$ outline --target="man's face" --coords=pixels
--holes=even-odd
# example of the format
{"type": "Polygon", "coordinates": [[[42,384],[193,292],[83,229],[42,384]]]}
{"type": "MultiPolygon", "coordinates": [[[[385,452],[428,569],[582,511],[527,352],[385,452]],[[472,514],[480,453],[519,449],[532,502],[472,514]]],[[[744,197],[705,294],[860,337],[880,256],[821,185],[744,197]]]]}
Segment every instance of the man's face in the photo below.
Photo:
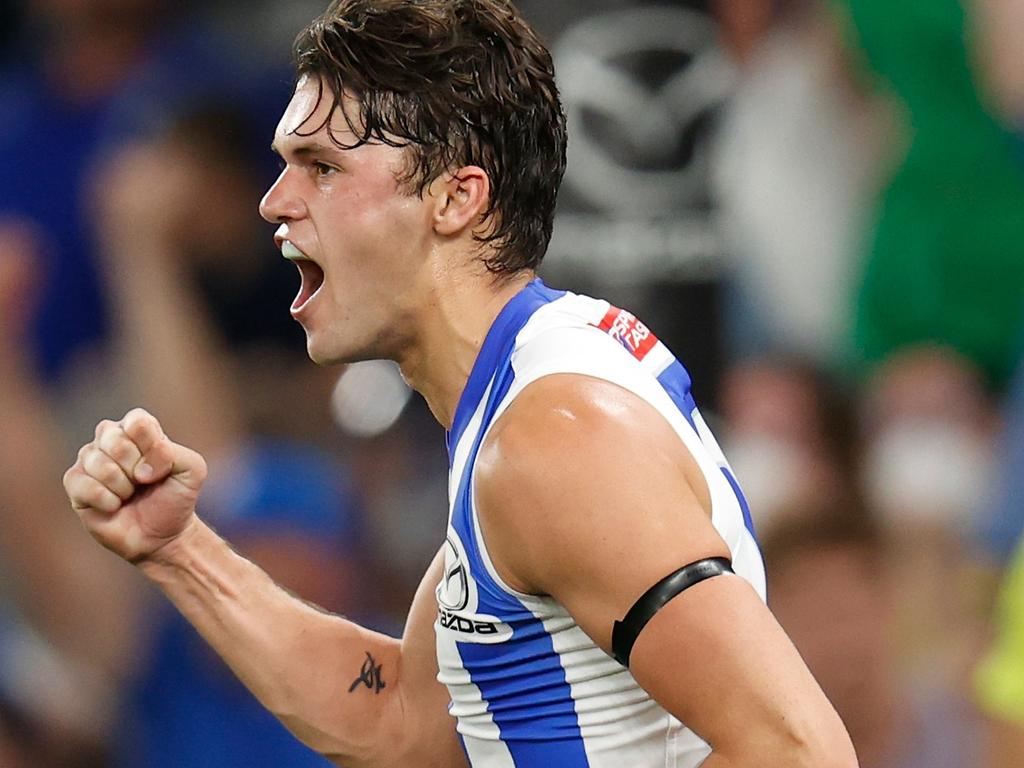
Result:
{"type": "MultiPolygon", "coordinates": [[[[276,131],[274,146],[286,165],[260,204],[260,213],[266,220],[280,225],[274,238],[284,255],[297,263],[303,282],[290,312],[306,331],[309,356],[318,363],[329,364],[392,355],[407,341],[417,301],[417,287],[433,245],[434,199],[429,191],[421,197],[402,188],[398,179],[405,166],[405,150],[375,144],[344,151],[333,143],[326,125],[309,136],[299,136],[326,122],[332,101],[326,88],[318,106],[319,81],[307,76],[300,81],[276,131]]],[[[330,130],[345,144],[355,140],[342,114],[330,114],[330,130]]]]}

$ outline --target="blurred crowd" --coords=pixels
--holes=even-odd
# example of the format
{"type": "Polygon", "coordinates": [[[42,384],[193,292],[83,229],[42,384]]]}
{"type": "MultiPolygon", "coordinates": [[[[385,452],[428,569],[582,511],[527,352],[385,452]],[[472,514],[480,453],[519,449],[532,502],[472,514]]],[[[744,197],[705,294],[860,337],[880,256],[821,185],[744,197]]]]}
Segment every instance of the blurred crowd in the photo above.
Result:
{"type": "MultiPolygon", "coordinates": [[[[1005,768],[1024,762],[1024,276],[1024,5],[1003,0],[522,0],[517,4],[551,44],[570,127],[570,161],[544,277],[550,284],[602,296],[641,315],[684,362],[751,504],[769,574],[769,602],[847,724],[864,768],[1005,768]]],[[[290,39],[325,1],[0,0],[0,504],[0,766],[7,768],[145,768],[323,766],[258,706],[188,626],[126,565],[91,542],[68,509],[59,478],[97,422],[141,405],[159,416],[169,435],[205,454],[212,470],[201,513],[281,583],[313,603],[397,633],[418,579],[439,545],[447,510],[444,435],[388,362],[321,370],[306,360],[303,333],[287,314],[299,279],[276,251],[255,207],[277,171],[268,143],[291,86],[290,39]]]]}

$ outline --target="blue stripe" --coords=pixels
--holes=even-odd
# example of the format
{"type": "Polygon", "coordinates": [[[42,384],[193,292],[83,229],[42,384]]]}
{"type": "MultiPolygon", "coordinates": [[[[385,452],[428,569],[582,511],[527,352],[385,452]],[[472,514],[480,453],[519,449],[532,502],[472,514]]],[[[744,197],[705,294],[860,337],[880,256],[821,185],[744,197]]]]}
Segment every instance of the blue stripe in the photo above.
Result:
{"type": "MultiPolygon", "coordinates": [[[[472,476],[476,460],[486,428],[493,417],[498,406],[510,389],[515,377],[511,364],[512,344],[509,344],[505,358],[501,362],[500,370],[496,373],[480,428],[475,436],[461,477],[453,511],[451,523],[463,545],[470,562],[471,573],[478,586],[487,586],[493,594],[500,595],[505,593],[492,579],[483,562],[476,537],[472,511],[472,476]]],[[[492,612],[480,607],[481,612],[492,612]]]]}
{"type": "Polygon", "coordinates": [[[696,433],[697,429],[692,413],[696,410],[696,404],[690,392],[691,384],[691,379],[687,371],[678,360],[674,360],[658,377],[658,381],[696,433]]]}
{"type": "Polygon", "coordinates": [[[496,646],[459,642],[459,653],[473,683],[479,688],[502,738],[509,746],[518,768],[533,767],[534,763],[520,761],[513,748],[516,743],[540,741],[560,746],[565,760],[536,764],[586,768],[588,764],[574,701],[559,656],[554,650],[552,640],[539,620],[533,618],[515,622],[513,637],[498,650],[514,649],[514,655],[531,659],[516,663],[511,656],[496,656],[496,646]]]}
{"type": "Polygon", "coordinates": [[[722,466],[721,469],[727,480],[732,488],[741,508],[745,525],[747,529],[757,543],[757,538],[751,512],[747,501],[739,485],[737,480],[728,466],[722,466]]]}
{"type": "Polygon", "coordinates": [[[585,768],[589,766],[572,695],[560,659],[545,628],[522,603],[499,587],[486,569],[478,545],[472,513],[472,472],[485,430],[516,378],[510,362],[517,334],[539,307],[565,294],[548,289],[539,280],[531,283],[503,309],[488,335],[460,400],[448,442],[450,459],[489,384],[493,382],[479,433],[475,436],[455,500],[452,524],[466,551],[477,587],[479,612],[495,615],[512,628],[512,637],[505,643],[494,645],[457,642],[458,651],[472,682],[477,686],[517,768],[538,768],[555,765],[567,768],[585,768]]]}
{"type": "MultiPolygon", "coordinates": [[[[692,382],[688,373],[678,360],[674,360],[657,379],[676,406],[680,410],[694,430],[699,435],[693,415],[698,408],[690,390],[692,382]]],[[[730,485],[736,497],[742,512],[746,528],[757,542],[752,515],[747,501],[734,475],[727,466],[720,466],[722,471],[730,485]]]]}
{"type": "Polygon", "coordinates": [[[550,289],[538,278],[530,282],[506,304],[493,323],[479,352],[456,409],[452,427],[447,436],[447,442],[450,467],[454,452],[487,387],[500,365],[506,364],[513,350],[516,336],[536,310],[545,304],[563,296],[565,292],[550,289]]]}

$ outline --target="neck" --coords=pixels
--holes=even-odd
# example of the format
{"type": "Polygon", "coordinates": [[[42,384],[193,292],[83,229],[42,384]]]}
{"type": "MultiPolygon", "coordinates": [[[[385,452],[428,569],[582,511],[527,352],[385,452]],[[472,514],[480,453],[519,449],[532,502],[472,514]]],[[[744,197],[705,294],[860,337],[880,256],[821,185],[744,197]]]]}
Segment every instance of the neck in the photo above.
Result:
{"type": "Polygon", "coordinates": [[[456,408],[488,331],[505,305],[536,276],[528,270],[509,276],[495,276],[481,266],[474,274],[457,274],[450,272],[435,275],[430,298],[417,325],[420,331],[415,341],[407,345],[398,358],[402,374],[409,385],[423,396],[435,418],[447,429],[451,428],[456,408]]]}

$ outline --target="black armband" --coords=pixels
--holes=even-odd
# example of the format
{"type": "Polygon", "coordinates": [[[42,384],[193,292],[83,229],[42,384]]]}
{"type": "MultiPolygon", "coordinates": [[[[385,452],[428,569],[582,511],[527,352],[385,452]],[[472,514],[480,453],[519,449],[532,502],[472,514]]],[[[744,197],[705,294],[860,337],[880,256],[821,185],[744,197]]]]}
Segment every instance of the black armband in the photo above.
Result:
{"type": "Polygon", "coordinates": [[[613,657],[625,667],[629,668],[629,658],[635,641],[650,619],[665,605],[680,593],[700,582],[713,577],[734,572],[728,559],[719,557],[700,560],[682,568],[658,582],[639,598],[621,621],[615,621],[613,625],[612,642],[613,657]]]}

